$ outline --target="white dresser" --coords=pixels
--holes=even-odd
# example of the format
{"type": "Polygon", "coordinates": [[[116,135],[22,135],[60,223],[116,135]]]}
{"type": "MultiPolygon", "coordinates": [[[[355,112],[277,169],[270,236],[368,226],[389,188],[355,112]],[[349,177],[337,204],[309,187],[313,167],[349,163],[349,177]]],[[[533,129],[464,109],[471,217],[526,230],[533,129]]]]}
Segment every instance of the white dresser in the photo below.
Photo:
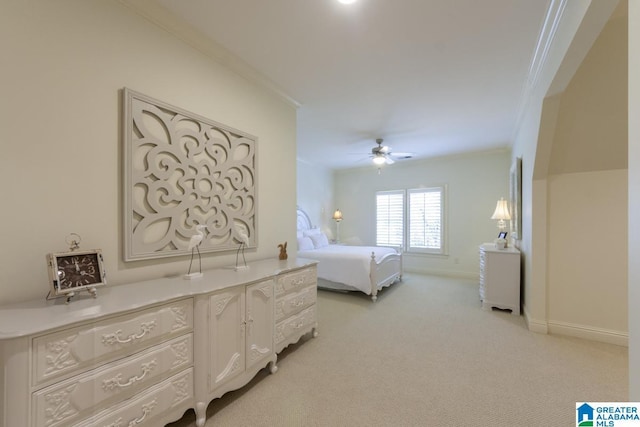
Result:
{"type": "Polygon", "coordinates": [[[513,315],[520,315],[520,253],[516,248],[510,247],[503,249],[497,249],[493,243],[486,243],[481,245],[479,249],[480,259],[479,293],[483,309],[488,310],[494,307],[496,308],[510,310],[513,315]]]}
{"type": "MultiPolygon", "coordinates": [[[[276,317],[276,288],[283,283],[297,283],[300,277],[304,286],[293,305],[301,304],[300,310],[314,309],[301,326],[280,343],[290,343],[318,327],[315,315],[316,269],[315,261],[292,259],[287,261],[265,260],[251,263],[248,270],[238,272],[227,268],[206,271],[199,281],[186,281],[178,277],[101,288],[98,298],[82,298],[65,305],[63,300],[51,301],[40,300],[0,307],[0,359],[4,367],[0,373],[0,427],[135,426],[161,426],[180,418],[188,408],[196,408],[197,426],[203,426],[206,420],[206,408],[211,400],[248,383],[259,370],[270,364],[272,373],[276,371],[276,323],[281,324],[284,318],[276,317]]],[[[301,313],[295,310],[285,319],[291,319],[301,313]]]]}
{"type": "Polygon", "coordinates": [[[276,323],[275,336],[275,348],[277,353],[281,352],[287,346],[298,341],[303,335],[312,330],[314,331],[314,337],[318,335],[316,331],[317,325],[316,305],[317,293],[317,269],[315,265],[312,267],[278,276],[275,289],[276,304],[275,309],[275,319],[276,323]]]}

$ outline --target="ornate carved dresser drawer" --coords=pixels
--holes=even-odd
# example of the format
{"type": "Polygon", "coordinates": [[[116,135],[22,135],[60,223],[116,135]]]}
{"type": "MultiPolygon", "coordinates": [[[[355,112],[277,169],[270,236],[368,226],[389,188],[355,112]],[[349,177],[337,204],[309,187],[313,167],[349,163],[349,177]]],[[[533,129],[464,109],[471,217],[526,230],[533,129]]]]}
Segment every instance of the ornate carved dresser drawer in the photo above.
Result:
{"type": "Polygon", "coordinates": [[[316,306],[313,305],[302,312],[294,315],[277,324],[275,333],[276,345],[276,351],[280,351],[290,344],[298,341],[303,335],[314,329],[314,337],[318,335],[315,330],[317,326],[316,315],[316,306]]]}
{"type": "Polygon", "coordinates": [[[275,293],[277,298],[287,293],[298,291],[307,286],[312,285],[317,286],[317,267],[314,265],[301,270],[283,274],[277,278],[275,293]]]}
{"type": "Polygon", "coordinates": [[[166,424],[157,417],[169,409],[181,409],[190,407],[193,393],[193,369],[191,368],[152,387],[131,399],[124,402],[76,426],[81,427],[103,426],[108,427],[131,427],[140,425],[151,426],[160,426],[166,424]]]}
{"type": "MultiPolygon", "coordinates": [[[[184,411],[191,406],[193,395],[193,302],[191,298],[132,313],[105,319],[33,338],[31,352],[33,360],[32,427],[53,427],[75,425],[93,417],[112,420],[103,425],[137,425],[144,420],[149,420],[166,409],[183,403],[184,411]],[[172,374],[177,374],[182,380],[165,383],[172,374]],[[131,403],[126,400],[141,394],[146,396],[131,403]]],[[[94,421],[87,421],[88,425],[94,425],[94,421]]]]}
{"type": "MultiPolygon", "coordinates": [[[[193,344],[192,333],[185,335],[122,359],[100,368],[92,370],[40,390],[33,393],[34,425],[54,427],[71,423],[93,415],[101,408],[110,407],[109,403],[124,400],[133,397],[135,393],[160,381],[175,373],[182,371],[189,372],[189,377],[193,363],[193,344]]],[[[142,414],[145,408],[140,408],[142,414]]]]}
{"type": "Polygon", "coordinates": [[[95,362],[112,360],[120,355],[129,354],[147,347],[157,341],[189,332],[193,329],[193,301],[189,299],[127,315],[121,316],[34,338],[33,343],[34,373],[34,386],[45,383],[59,377],[66,377],[82,371],[89,366],[95,366],[95,362]]]}
{"type": "Polygon", "coordinates": [[[287,346],[298,341],[303,335],[310,331],[316,336],[317,322],[316,311],[317,289],[317,268],[315,264],[299,270],[284,274],[278,277],[276,283],[276,317],[275,348],[277,353],[281,352],[287,346]]]}
{"type": "Polygon", "coordinates": [[[311,285],[298,292],[287,294],[279,298],[276,303],[276,322],[279,322],[292,315],[316,303],[317,295],[317,290],[315,285],[311,285]]]}

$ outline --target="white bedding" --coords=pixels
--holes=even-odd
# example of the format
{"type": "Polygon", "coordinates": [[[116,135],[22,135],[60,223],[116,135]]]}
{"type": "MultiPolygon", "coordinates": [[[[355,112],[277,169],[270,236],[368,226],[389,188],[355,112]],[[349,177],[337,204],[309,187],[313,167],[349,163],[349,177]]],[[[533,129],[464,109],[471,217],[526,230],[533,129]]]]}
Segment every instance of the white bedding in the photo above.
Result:
{"type": "Polygon", "coordinates": [[[363,292],[369,296],[372,291],[371,287],[370,270],[371,254],[374,253],[377,263],[387,254],[396,254],[396,249],[385,247],[353,246],[338,245],[330,245],[316,249],[298,251],[297,256],[319,261],[317,267],[318,277],[329,281],[346,284],[363,292]]]}

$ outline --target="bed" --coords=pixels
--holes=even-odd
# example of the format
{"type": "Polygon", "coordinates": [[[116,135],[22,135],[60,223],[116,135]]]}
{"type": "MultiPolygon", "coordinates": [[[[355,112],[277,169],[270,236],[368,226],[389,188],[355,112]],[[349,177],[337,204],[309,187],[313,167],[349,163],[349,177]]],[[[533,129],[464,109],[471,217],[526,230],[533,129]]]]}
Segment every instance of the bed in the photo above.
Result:
{"type": "Polygon", "coordinates": [[[308,216],[304,210],[297,208],[297,231],[298,241],[297,256],[318,261],[318,287],[328,289],[346,291],[359,291],[371,296],[372,300],[376,302],[378,291],[402,279],[402,254],[393,248],[374,246],[355,246],[335,244],[330,244],[326,235],[319,229],[313,226],[308,216]]]}

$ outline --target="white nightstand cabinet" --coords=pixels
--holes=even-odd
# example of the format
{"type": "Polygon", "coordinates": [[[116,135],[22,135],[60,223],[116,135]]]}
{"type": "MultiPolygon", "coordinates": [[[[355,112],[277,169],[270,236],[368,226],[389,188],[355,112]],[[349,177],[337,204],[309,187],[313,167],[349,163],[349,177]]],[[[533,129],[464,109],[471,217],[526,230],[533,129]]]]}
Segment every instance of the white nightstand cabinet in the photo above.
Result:
{"type": "Polygon", "coordinates": [[[520,315],[520,253],[516,248],[510,247],[503,249],[497,249],[493,243],[485,243],[480,246],[480,268],[479,289],[480,299],[482,302],[482,308],[489,311],[491,308],[508,309],[515,315],[520,315]]]}

